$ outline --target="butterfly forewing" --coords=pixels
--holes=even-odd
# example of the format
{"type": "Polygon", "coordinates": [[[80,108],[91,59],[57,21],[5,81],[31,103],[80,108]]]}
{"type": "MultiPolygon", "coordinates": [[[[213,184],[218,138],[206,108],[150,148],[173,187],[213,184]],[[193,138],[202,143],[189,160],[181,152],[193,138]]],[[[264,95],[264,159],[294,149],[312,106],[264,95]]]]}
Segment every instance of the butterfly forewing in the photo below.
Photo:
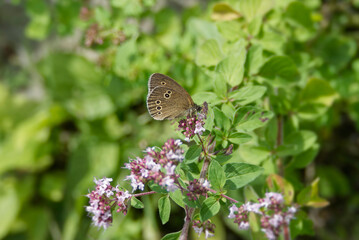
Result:
{"type": "Polygon", "coordinates": [[[174,80],[171,78],[163,74],[157,73],[155,73],[151,75],[148,82],[148,89],[149,93],[155,88],[160,86],[164,87],[168,87],[176,91],[187,94],[190,97],[189,95],[183,87],[174,80]]]}

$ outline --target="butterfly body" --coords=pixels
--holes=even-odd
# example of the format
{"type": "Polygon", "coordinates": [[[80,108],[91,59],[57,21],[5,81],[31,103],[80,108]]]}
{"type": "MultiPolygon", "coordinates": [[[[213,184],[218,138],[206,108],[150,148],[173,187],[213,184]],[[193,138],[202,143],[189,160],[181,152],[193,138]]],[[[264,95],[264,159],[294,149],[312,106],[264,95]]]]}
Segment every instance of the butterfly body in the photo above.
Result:
{"type": "Polygon", "coordinates": [[[162,120],[167,119],[171,120],[199,110],[201,108],[194,103],[191,97],[184,88],[171,78],[165,75],[159,73],[155,73],[150,76],[148,84],[147,108],[152,118],[158,120],[162,120]]]}

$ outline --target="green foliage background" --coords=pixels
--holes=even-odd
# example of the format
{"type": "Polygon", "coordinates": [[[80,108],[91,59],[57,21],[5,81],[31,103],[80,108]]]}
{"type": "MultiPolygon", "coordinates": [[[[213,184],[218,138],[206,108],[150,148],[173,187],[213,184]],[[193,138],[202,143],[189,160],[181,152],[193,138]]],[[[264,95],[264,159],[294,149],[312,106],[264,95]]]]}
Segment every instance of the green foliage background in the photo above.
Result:
{"type": "MultiPolygon", "coordinates": [[[[354,239],[359,233],[358,161],[359,157],[359,62],[358,58],[359,0],[334,1],[306,0],[301,1],[283,0],[200,1],[111,0],[107,1],[87,1],[65,0],[51,1],[35,0],[29,1],[9,0],[0,2],[0,212],[0,239],[160,239],[164,234],[180,230],[183,222],[183,210],[173,204],[169,224],[161,225],[156,206],[160,196],[143,198],[144,210],[131,209],[128,216],[115,215],[113,227],[104,232],[90,226],[90,220],[83,211],[88,199],[84,196],[91,187],[93,177],[111,177],[120,181],[129,173],[121,168],[128,158],[139,155],[147,146],[160,145],[168,138],[177,136],[171,123],[155,121],[150,118],[145,107],[148,77],[155,72],[164,73],[174,78],[189,91],[197,103],[207,101],[213,106],[216,124],[225,129],[229,123],[226,119],[234,110],[234,104],[247,105],[242,114],[248,112],[254,101],[270,112],[268,124],[250,123],[237,119],[237,131],[248,130],[252,141],[242,144],[245,137],[216,131],[217,140],[224,148],[230,143],[237,144],[232,159],[262,166],[266,175],[280,171],[297,192],[296,201],[308,206],[319,206],[326,201],[316,196],[306,200],[306,186],[318,187],[319,195],[330,202],[329,206],[317,209],[304,207],[312,221],[302,221],[297,234],[310,234],[304,239],[354,239]],[[276,146],[278,120],[283,122],[283,145],[276,146]],[[278,169],[272,157],[283,159],[283,166],[278,169]]],[[[247,239],[247,235],[236,230],[224,214],[213,219],[217,226],[215,239],[247,239]]]]}

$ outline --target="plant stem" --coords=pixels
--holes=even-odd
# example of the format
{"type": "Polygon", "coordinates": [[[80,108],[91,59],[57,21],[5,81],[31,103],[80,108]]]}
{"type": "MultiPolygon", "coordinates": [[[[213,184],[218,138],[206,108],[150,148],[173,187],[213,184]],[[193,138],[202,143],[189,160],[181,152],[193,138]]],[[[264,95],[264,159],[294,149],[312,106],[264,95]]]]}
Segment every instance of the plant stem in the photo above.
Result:
{"type": "Polygon", "coordinates": [[[151,192],[147,192],[135,194],[131,195],[134,197],[138,197],[146,195],[148,195],[156,193],[155,191],[149,191],[151,192]]]}
{"type": "Polygon", "coordinates": [[[287,224],[286,223],[283,227],[283,230],[284,240],[290,240],[290,237],[289,228],[287,224]]]}
{"type": "Polygon", "coordinates": [[[189,227],[192,220],[192,216],[194,212],[195,209],[194,208],[190,208],[186,206],[185,205],[185,210],[186,214],[185,221],[183,227],[181,231],[181,236],[180,234],[179,240],[187,240],[188,236],[189,227]]]}
{"type": "MultiPolygon", "coordinates": [[[[183,227],[181,231],[181,236],[180,234],[179,240],[186,240],[188,239],[188,235],[189,227],[191,223],[192,219],[195,210],[196,209],[185,206],[185,211],[186,215],[185,220],[183,227]]],[[[201,170],[200,177],[204,179],[206,176],[210,160],[210,158],[207,154],[204,144],[199,134],[197,134],[197,135],[199,139],[205,156],[204,158],[204,162],[201,170]]]]}
{"type": "MultiPolygon", "coordinates": [[[[225,198],[231,201],[231,202],[238,203],[238,201],[224,194],[220,194],[220,196],[225,198]]],[[[215,194],[218,192],[212,189],[208,188],[207,189],[207,190],[215,194]]]]}
{"type": "Polygon", "coordinates": [[[196,134],[200,141],[202,148],[203,151],[205,156],[207,156],[207,152],[204,146],[204,144],[202,140],[202,139],[198,133],[196,134]]]}
{"type": "MultiPolygon", "coordinates": [[[[277,130],[278,128],[276,143],[276,148],[277,148],[283,144],[283,117],[279,115],[278,117],[277,115],[277,130]]],[[[282,158],[278,158],[277,161],[277,166],[280,177],[284,175],[284,171],[283,160],[282,158]]]]}

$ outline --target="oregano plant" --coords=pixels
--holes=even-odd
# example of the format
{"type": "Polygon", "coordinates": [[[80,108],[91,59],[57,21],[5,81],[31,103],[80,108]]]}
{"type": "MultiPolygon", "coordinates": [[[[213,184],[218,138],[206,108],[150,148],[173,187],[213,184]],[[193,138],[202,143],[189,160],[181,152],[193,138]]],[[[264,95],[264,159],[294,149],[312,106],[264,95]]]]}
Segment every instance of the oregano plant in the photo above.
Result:
{"type": "MultiPolygon", "coordinates": [[[[244,187],[253,181],[263,173],[263,168],[255,165],[236,161],[230,161],[233,149],[237,147],[239,142],[246,142],[250,140],[250,135],[235,130],[234,126],[238,124],[236,115],[230,119],[226,118],[221,110],[209,108],[205,101],[200,112],[190,114],[186,118],[178,120],[178,131],[185,135],[185,141],[192,145],[185,151],[181,140],[170,139],[161,147],[149,147],[144,151],[144,156],[131,159],[125,166],[131,173],[124,179],[131,182],[132,191],[126,190],[119,185],[111,186],[112,178],[95,179],[96,189],[90,192],[87,196],[90,200],[86,210],[90,215],[94,225],[106,229],[112,224],[112,212],[127,214],[129,206],[138,207],[143,206],[137,198],[144,195],[159,194],[163,195],[158,201],[159,214],[162,224],[168,223],[171,209],[170,199],[184,209],[185,217],[182,230],[176,233],[167,235],[162,239],[188,239],[190,225],[198,235],[204,234],[206,239],[215,235],[215,226],[210,219],[222,211],[242,230],[249,229],[251,213],[253,222],[260,218],[261,230],[268,239],[277,239],[282,233],[285,239],[290,239],[289,225],[300,205],[285,200],[292,192],[286,192],[282,189],[276,192],[266,191],[263,198],[259,198],[254,201],[247,199],[244,203],[232,197],[226,192],[244,187]],[[220,139],[229,136],[226,142],[220,139]],[[142,193],[133,193],[139,190],[142,193]],[[213,115],[207,113],[213,111],[213,115]],[[209,116],[214,117],[210,121],[209,116]],[[212,129],[210,132],[206,127],[212,129]]],[[[270,115],[262,111],[258,113],[253,110],[247,111],[242,118],[243,123],[254,121],[258,124],[268,122],[270,115]]]]}
{"type": "MultiPolygon", "coordinates": [[[[165,59],[158,69],[164,69],[185,77],[192,86],[200,90],[192,96],[195,103],[203,103],[197,112],[192,112],[183,118],[174,120],[179,139],[170,138],[160,146],[145,148],[143,156],[133,157],[123,167],[129,171],[124,183],[114,186],[110,178],[95,179],[96,189],[88,194],[90,201],[86,209],[96,226],[106,228],[112,226],[113,215],[122,213],[126,215],[130,207],[143,208],[141,196],[158,195],[158,215],[163,225],[171,221],[170,214],[174,204],[182,208],[185,214],[183,225],[177,227],[179,231],[165,235],[163,239],[188,239],[191,231],[206,238],[216,235],[216,225],[214,219],[226,219],[226,225],[237,231],[246,231],[254,239],[292,239],[299,235],[313,233],[312,224],[306,213],[306,207],[325,207],[329,203],[318,195],[319,179],[314,177],[304,184],[298,171],[309,166],[319,151],[317,135],[309,126],[329,110],[337,96],[336,90],[324,79],[332,73],[322,68],[323,57],[315,51],[306,51],[317,37],[318,21],[305,3],[298,1],[265,1],[244,0],[236,2],[213,3],[210,14],[211,19],[205,20],[198,18],[187,19],[181,40],[175,44],[167,40],[182,31],[161,33],[158,41],[173,52],[171,62],[165,59]],[[126,181],[133,189],[125,189],[126,181]],[[175,63],[181,67],[171,67],[175,63]]],[[[136,41],[142,42],[133,37],[122,44],[116,52],[116,60],[121,67],[114,70],[120,76],[131,77],[137,70],[127,70],[139,63],[153,62],[151,58],[132,58],[138,51],[148,52],[148,47],[136,49],[136,41]]],[[[96,43],[96,38],[91,37],[89,41],[96,43]]],[[[158,14],[166,20],[167,15],[158,14]]]]}

